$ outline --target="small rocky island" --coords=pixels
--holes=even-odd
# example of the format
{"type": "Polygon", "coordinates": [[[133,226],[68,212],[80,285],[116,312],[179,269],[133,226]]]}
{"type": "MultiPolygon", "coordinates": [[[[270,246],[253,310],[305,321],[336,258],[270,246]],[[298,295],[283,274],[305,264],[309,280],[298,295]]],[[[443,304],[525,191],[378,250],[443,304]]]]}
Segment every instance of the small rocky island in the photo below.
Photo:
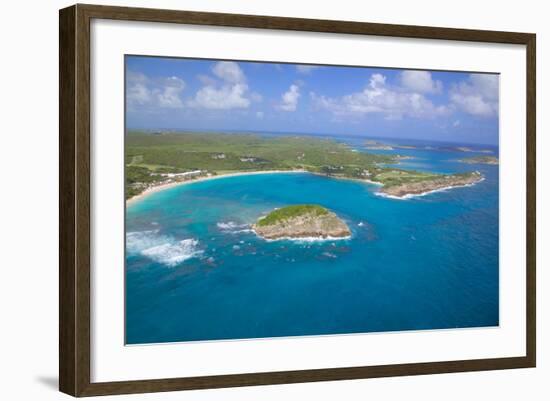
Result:
{"type": "Polygon", "coordinates": [[[391,145],[380,142],[373,140],[366,140],[365,143],[365,148],[369,150],[394,150],[394,149],[391,145]]]}
{"type": "Polygon", "coordinates": [[[497,157],[491,156],[477,156],[479,157],[474,157],[466,158],[459,160],[460,162],[468,164],[481,164],[494,165],[498,165],[499,161],[497,157]]]}
{"type": "Polygon", "coordinates": [[[322,239],[327,238],[345,238],[350,236],[351,232],[347,225],[334,213],[321,206],[317,205],[303,204],[305,205],[293,205],[277,209],[265,216],[260,218],[252,227],[255,233],[262,238],[271,240],[288,238],[289,239],[314,238],[322,239]]]}
{"type": "Polygon", "coordinates": [[[482,173],[475,171],[475,172],[449,175],[443,175],[417,181],[401,183],[392,185],[390,184],[385,185],[380,189],[380,193],[394,197],[403,198],[414,195],[419,195],[442,189],[464,186],[475,184],[483,179],[482,173]]]}
{"type": "Polygon", "coordinates": [[[492,151],[487,149],[479,149],[481,150],[471,148],[469,147],[462,146],[460,147],[450,148],[457,151],[465,152],[484,153],[492,153],[492,151]]]}

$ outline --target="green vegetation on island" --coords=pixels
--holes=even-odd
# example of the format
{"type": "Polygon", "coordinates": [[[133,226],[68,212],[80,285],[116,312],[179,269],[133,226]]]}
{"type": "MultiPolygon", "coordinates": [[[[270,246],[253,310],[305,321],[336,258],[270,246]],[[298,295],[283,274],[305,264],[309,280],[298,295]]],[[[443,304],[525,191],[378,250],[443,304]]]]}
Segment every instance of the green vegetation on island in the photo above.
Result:
{"type": "Polygon", "coordinates": [[[273,211],[266,216],[260,218],[252,227],[255,233],[260,236],[267,239],[276,239],[287,238],[291,239],[310,238],[342,238],[351,236],[351,232],[346,224],[332,212],[323,207],[318,205],[305,204],[303,205],[290,205],[273,211]]]}
{"type": "Polygon", "coordinates": [[[390,163],[394,159],[390,156],[352,152],[349,146],[329,139],[300,136],[264,136],[252,134],[183,133],[170,133],[158,135],[136,132],[129,132],[126,138],[126,164],[147,167],[154,171],[159,168],[168,168],[180,171],[202,169],[213,171],[251,171],[281,169],[298,169],[319,168],[323,166],[350,166],[365,167],[380,163],[390,163]]]}
{"type": "Polygon", "coordinates": [[[463,163],[470,164],[481,164],[494,165],[498,165],[499,161],[497,157],[491,156],[478,156],[474,157],[470,157],[461,159],[459,161],[463,163]]]}
{"type": "Polygon", "coordinates": [[[155,186],[180,182],[210,176],[244,172],[293,171],[304,171],[331,177],[362,180],[383,185],[385,189],[422,182],[424,187],[430,187],[429,183],[439,181],[443,177],[459,177],[455,175],[446,175],[387,167],[388,164],[397,163],[400,159],[400,155],[383,155],[356,151],[345,144],[331,139],[302,136],[265,136],[253,134],[184,133],[147,133],[139,131],[129,131],[126,136],[125,152],[126,176],[126,199],[131,198],[155,186]]]}
{"type": "Polygon", "coordinates": [[[398,182],[386,184],[380,191],[381,193],[395,197],[402,198],[413,195],[419,195],[438,190],[446,189],[454,187],[465,186],[474,184],[482,180],[483,176],[479,172],[475,171],[475,172],[451,174],[447,175],[442,174],[434,175],[430,179],[425,178],[398,182]]]}
{"type": "Polygon", "coordinates": [[[374,140],[366,140],[365,143],[365,148],[369,150],[394,150],[394,148],[392,145],[381,142],[374,140]]]}
{"type": "Polygon", "coordinates": [[[258,220],[257,225],[261,227],[276,224],[282,221],[302,215],[309,214],[315,216],[319,216],[328,214],[328,210],[325,208],[318,205],[304,204],[306,205],[293,205],[278,209],[276,209],[270,213],[266,216],[258,220]]]}
{"type": "Polygon", "coordinates": [[[158,176],[152,175],[151,170],[146,167],[139,166],[127,165],[125,170],[126,188],[126,197],[129,198],[138,195],[142,192],[143,188],[150,184],[154,184],[158,180],[158,176]]]}
{"type": "Polygon", "coordinates": [[[461,146],[457,147],[452,147],[448,148],[449,150],[465,152],[480,153],[492,153],[492,151],[488,149],[476,149],[469,147],[464,146],[461,146]]]}

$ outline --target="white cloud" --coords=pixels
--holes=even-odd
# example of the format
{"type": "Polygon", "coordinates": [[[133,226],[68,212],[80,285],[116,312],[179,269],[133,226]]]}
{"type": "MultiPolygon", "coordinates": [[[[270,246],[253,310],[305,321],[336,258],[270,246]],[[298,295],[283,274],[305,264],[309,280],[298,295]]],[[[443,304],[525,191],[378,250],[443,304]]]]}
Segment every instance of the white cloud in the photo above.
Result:
{"type": "Polygon", "coordinates": [[[229,62],[224,61],[216,63],[212,68],[212,73],[222,81],[220,82],[208,76],[201,75],[199,78],[204,85],[195,95],[194,99],[187,102],[190,107],[211,109],[224,110],[239,108],[248,108],[252,100],[257,101],[261,101],[261,96],[255,93],[249,94],[248,86],[246,83],[246,76],[236,62],[229,62]]]}
{"type": "Polygon", "coordinates": [[[296,68],[297,72],[301,74],[308,74],[312,71],[318,68],[319,68],[319,66],[309,65],[297,65],[296,68]]]}
{"type": "Polygon", "coordinates": [[[245,76],[241,69],[237,63],[232,61],[223,61],[215,64],[212,70],[214,74],[219,78],[226,82],[236,84],[245,82],[245,76]]]}
{"type": "Polygon", "coordinates": [[[224,85],[219,88],[212,86],[206,86],[202,88],[197,92],[193,101],[191,101],[189,105],[193,107],[200,107],[210,109],[223,109],[244,108],[248,108],[250,104],[250,100],[244,96],[247,91],[247,85],[243,84],[237,84],[233,85],[224,85]]]}
{"type": "Polygon", "coordinates": [[[498,114],[499,79],[498,75],[488,74],[471,74],[467,80],[455,85],[451,88],[449,97],[452,103],[461,110],[469,114],[482,117],[490,117],[498,114]]]}
{"type": "Polygon", "coordinates": [[[299,96],[300,98],[300,90],[298,85],[292,84],[286,92],[282,94],[281,99],[281,104],[277,107],[281,110],[286,111],[295,111],[297,107],[299,96]]]}
{"type": "Polygon", "coordinates": [[[151,92],[147,86],[148,79],[145,75],[141,73],[137,73],[129,71],[126,76],[127,86],[126,95],[126,99],[129,106],[144,105],[150,103],[152,99],[152,95],[151,92]]]}
{"type": "Polygon", "coordinates": [[[404,88],[414,92],[423,93],[440,93],[443,87],[442,82],[437,80],[433,80],[430,72],[426,71],[421,71],[407,70],[400,73],[401,84],[404,88]]]}
{"type": "Polygon", "coordinates": [[[386,78],[384,75],[377,73],[373,74],[372,74],[369,82],[369,86],[374,89],[377,87],[385,86],[386,78]]]}
{"type": "Polygon", "coordinates": [[[184,106],[180,96],[181,92],[185,89],[186,83],[181,79],[174,76],[162,79],[151,79],[142,73],[128,72],[126,77],[127,81],[127,102],[130,109],[134,109],[141,106],[151,106],[163,108],[179,108],[184,106]]]}
{"type": "Polygon", "coordinates": [[[499,92],[499,79],[498,75],[494,74],[470,74],[470,81],[479,93],[480,93],[486,98],[492,100],[498,100],[499,92]]]}
{"type": "Polygon", "coordinates": [[[447,114],[451,111],[445,106],[438,106],[434,104],[422,94],[414,92],[407,91],[400,87],[394,88],[386,84],[386,77],[381,74],[377,73],[371,75],[369,83],[362,91],[336,98],[332,98],[311,93],[311,97],[315,105],[319,108],[328,110],[337,116],[355,115],[359,116],[371,113],[376,113],[383,114],[386,119],[399,119],[404,116],[419,117],[434,117],[447,114]]]}
{"type": "Polygon", "coordinates": [[[149,89],[143,84],[139,83],[135,83],[127,89],[127,101],[129,105],[143,105],[147,104],[151,102],[151,93],[149,89]]]}
{"type": "Polygon", "coordinates": [[[163,80],[163,83],[161,88],[155,90],[154,93],[160,107],[173,108],[180,108],[184,106],[184,105],[180,97],[181,92],[185,89],[185,82],[181,79],[177,77],[173,76],[163,80]]]}
{"type": "Polygon", "coordinates": [[[263,119],[264,116],[264,112],[260,111],[257,111],[256,113],[256,117],[259,119],[263,119]]]}
{"type": "Polygon", "coordinates": [[[459,120],[455,120],[453,123],[453,127],[458,127],[461,123],[461,121],[459,120]]]}

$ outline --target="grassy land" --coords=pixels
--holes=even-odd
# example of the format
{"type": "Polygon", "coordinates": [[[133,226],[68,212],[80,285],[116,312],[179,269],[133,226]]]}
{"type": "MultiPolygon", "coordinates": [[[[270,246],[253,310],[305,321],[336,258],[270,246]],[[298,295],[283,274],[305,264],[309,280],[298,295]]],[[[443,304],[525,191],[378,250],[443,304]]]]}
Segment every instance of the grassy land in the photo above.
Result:
{"type": "Polygon", "coordinates": [[[176,174],[199,170],[206,174],[214,175],[235,172],[281,170],[303,170],[334,177],[366,179],[389,186],[434,179],[442,175],[415,171],[381,167],[382,164],[396,162],[396,157],[354,151],[347,145],[328,139],[299,136],[264,136],[249,134],[183,133],[168,133],[157,135],[140,132],[129,132],[126,136],[125,154],[126,172],[126,199],[142,192],[150,186],[183,178],[167,178],[166,174],[176,174]]]}
{"type": "Polygon", "coordinates": [[[383,169],[375,171],[372,178],[373,181],[383,183],[385,187],[400,185],[406,183],[418,182],[422,181],[431,180],[437,178],[441,176],[440,174],[430,173],[398,169],[383,169]]]}
{"type": "Polygon", "coordinates": [[[148,185],[153,184],[158,180],[158,176],[151,175],[151,170],[145,167],[139,166],[127,165],[125,170],[126,176],[126,198],[129,198],[133,196],[137,195],[143,191],[148,185]]]}
{"type": "Polygon", "coordinates": [[[475,157],[470,157],[461,159],[460,161],[464,163],[471,164],[486,164],[495,165],[499,164],[499,161],[497,157],[491,156],[473,156],[475,157]]]}
{"type": "Polygon", "coordinates": [[[392,162],[392,157],[354,152],[347,146],[331,140],[294,136],[276,137],[264,137],[248,134],[197,134],[193,133],[154,135],[132,132],[127,135],[126,152],[126,163],[134,165],[163,167],[185,170],[202,169],[214,171],[233,171],[310,168],[314,169],[322,166],[339,165],[366,167],[379,163],[392,162]]]}
{"type": "Polygon", "coordinates": [[[328,214],[328,210],[318,205],[305,204],[303,205],[293,205],[277,209],[270,213],[266,216],[258,221],[257,226],[267,226],[275,224],[282,221],[287,220],[291,218],[303,215],[310,215],[319,216],[328,214]]]}

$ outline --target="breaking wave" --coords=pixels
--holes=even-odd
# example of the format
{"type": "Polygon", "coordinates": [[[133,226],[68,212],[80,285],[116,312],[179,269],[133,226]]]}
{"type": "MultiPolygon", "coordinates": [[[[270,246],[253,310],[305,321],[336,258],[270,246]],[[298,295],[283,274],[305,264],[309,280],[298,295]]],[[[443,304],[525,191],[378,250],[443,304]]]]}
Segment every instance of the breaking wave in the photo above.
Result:
{"type": "Polygon", "coordinates": [[[375,192],[375,195],[386,198],[400,200],[406,200],[418,197],[421,197],[435,193],[448,191],[448,190],[456,188],[460,188],[471,187],[485,180],[485,178],[481,178],[481,179],[475,182],[461,185],[457,185],[444,187],[424,192],[417,194],[407,194],[403,196],[399,197],[399,196],[390,195],[380,192],[375,192]]]}
{"type": "Polygon", "coordinates": [[[263,239],[267,242],[286,241],[291,241],[298,244],[303,243],[312,243],[321,242],[334,241],[347,240],[351,239],[351,235],[348,236],[340,237],[325,236],[327,237],[301,237],[297,238],[293,237],[282,237],[274,239],[267,239],[260,237],[258,237],[263,239]]]}
{"type": "Polygon", "coordinates": [[[195,239],[191,239],[177,240],[169,236],[159,234],[159,230],[148,230],[150,231],[130,232],[126,234],[126,248],[128,253],[142,255],[158,263],[173,267],[189,259],[199,256],[204,252],[198,248],[199,241],[195,239]]]}
{"type": "Polygon", "coordinates": [[[218,222],[217,225],[218,229],[223,232],[227,233],[236,234],[234,233],[252,232],[252,230],[250,229],[248,224],[239,224],[235,222],[231,221],[227,222],[218,222]]]}

